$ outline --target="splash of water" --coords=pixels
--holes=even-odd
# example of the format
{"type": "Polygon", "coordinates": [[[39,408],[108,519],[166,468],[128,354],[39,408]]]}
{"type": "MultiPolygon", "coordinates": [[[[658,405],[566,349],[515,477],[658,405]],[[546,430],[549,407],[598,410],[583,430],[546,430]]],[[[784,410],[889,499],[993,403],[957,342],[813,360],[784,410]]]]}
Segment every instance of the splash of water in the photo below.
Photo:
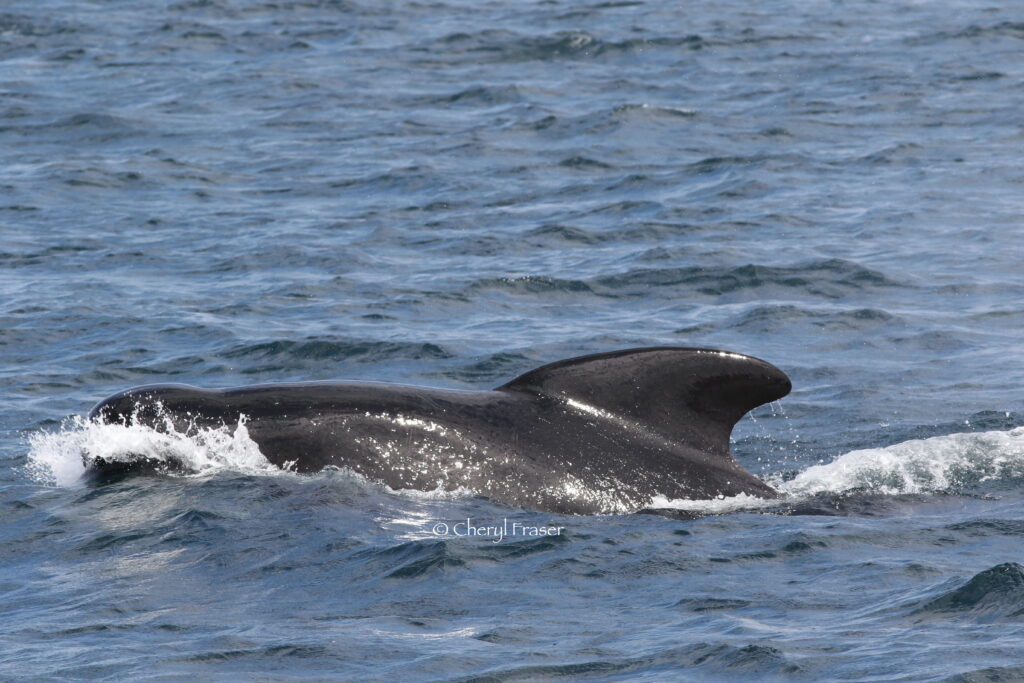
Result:
{"type": "MultiPolygon", "coordinates": [[[[33,433],[28,440],[29,450],[26,471],[30,478],[42,484],[61,487],[79,485],[91,459],[100,458],[109,463],[128,462],[143,460],[173,464],[170,475],[201,476],[224,470],[250,474],[279,475],[288,470],[279,468],[267,460],[249,434],[243,417],[235,427],[193,428],[184,432],[176,430],[169,420],[162,423],[161,430],[139,424],[110,424],[75,416],[65,420],[57,431],[33,433]]],[[[441,488],[425,491],[406,489],[394,490],[382,484],[372,482],[350,469],[331,467],[328,471],[341,473],[344,478],[368,490],[382,490],[405,497],[426,500],[470,498],[476,493],[467,489],[445,490],[441,488]]]]}
{"type": "Polygon", "coordinates": [[[29,437],[29,449],[27,471],[31,478],[41,483],[59,486],[74,486],[86,471],[88,461],[98,457],[108,462],[129,462],[140,459],[171,463],[188,474],[206,474],[223,469],[254,473],[282,471],[267,461],[249,435],[243,417],[234,428],[226,427],[197,429],[184,433],[169,427],[160,431],[145,425],[108,424],[75,416],[65,420],[57,431],[36,433],[29,437]]]}
{"type": "Polygon", "coordinates": [[[950,491],[986,481],[1024,476],[1024,427],[1011,430],[954,434],[904,442],[883,448],[850,451],[828,464],[809,467],[787,482],[771,482],[781,491],[793,496],[806,496],[822,493],[839,493],[860,489],[882,494],[919,493],[950,491]]]}
{"type": "MultiPolygon", "coordinates": [[[[857,450],[841,455],[831,462],[806,468],[789,481],[784,481],[780,474],[769,478],[767,482],[784,495],[786,502],[793,502],[824,494],[841,495],[855,490],[880,495],[949,492],[987,481],[1024,477],[1024,426],[1008,431],[961,433],[908,441],[883,448],[857,450]]],[[[651,507],[673,509],[714,514],[738,510],[777,507],[780,501],[741,495],[705,500],[670,500],[662,496],[653,498],[651,507]]]]}

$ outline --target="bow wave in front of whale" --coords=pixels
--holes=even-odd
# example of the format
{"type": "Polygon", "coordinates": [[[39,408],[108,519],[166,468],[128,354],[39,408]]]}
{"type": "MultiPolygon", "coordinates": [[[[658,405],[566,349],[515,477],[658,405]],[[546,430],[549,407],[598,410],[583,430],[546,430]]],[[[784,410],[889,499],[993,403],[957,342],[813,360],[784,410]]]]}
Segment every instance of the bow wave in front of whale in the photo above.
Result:
{"type": "MultiPolygon", "coordinates": [[[[491,391],[471,391],[355,381],[274,384],[214,390],[182,385],[153,385],[129,389],[104,400],[90,412],[90,419],[109,424],[139,425],[181,433],[244,428],[270,463],[299,472],[315,472],[331,466],[345,468],[396,490],[468,490],[498,502],[545,511],[580,514],[629,512],[645,508],[656,498],[697,500],[741,495],[774,498],[777,492],[741,467],[729,454],[729,439],[733,426],[749,410],[789,394],[791,382],[781,370],[760,359],[721,350],[675,347],[649,347],[582,356],[541,366],[491,391]]],[[[142,454],[135,458],[112,460],[86,455],[88,469],[100,474],[169,466],[167,460],[155,461],[142,454]]]]}

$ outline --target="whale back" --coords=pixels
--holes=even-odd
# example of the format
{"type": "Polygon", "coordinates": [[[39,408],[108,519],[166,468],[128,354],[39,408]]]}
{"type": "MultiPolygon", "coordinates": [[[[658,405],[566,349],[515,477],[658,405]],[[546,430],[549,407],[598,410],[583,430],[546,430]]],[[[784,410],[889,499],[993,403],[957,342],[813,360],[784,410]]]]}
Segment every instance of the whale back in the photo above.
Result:
{"type": "Polygon", "coordinates": [[[672,442],[693,444],[703,451],[729,457],[729,437],[736,422],[751,409],[789,394],[792,385],[785,373],[769,363],[750,356],[711,349],[676,347],[647,347],[570,358],[534,369],[499,387],[498,391],[524,393],[558,399],[584,410],[633,423],[639,428],[654,432],[672,442]]]}

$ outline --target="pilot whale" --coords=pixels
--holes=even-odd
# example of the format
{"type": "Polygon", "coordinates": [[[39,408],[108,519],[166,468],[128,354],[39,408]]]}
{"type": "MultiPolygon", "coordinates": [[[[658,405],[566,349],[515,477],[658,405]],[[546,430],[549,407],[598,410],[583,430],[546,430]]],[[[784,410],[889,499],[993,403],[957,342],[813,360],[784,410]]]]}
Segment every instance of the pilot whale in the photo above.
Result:
{"type": "MultiPolygon", "coordinates": [[[[299,472],[315,472],[331,466],[347,468],[393,489],[467,490],[501,503],[543,511],[577,514],[632,512],[648,507],[655,495],[673,499],[705,499],[742,494],[770,498],[779,494],[743,468],[730,456],[729,441],[734,424],[749,410],[787,395],[792,385],[785,373],[763,360],[732,352],[703,348],[647,347],[581,356],[544,365],[490,391],[457,390],[357,381],[285,383],[210,390],[184,385],[152,385],[130,389],[101,401],[89,416],[105,423],[139,424],[185,432],[212,427],[235,429],[241,423],[270,463],[299,472]]],[[[110,461],[85,455],[87,465],[95,472],[166,467],[168,462],[110,461]]]]}

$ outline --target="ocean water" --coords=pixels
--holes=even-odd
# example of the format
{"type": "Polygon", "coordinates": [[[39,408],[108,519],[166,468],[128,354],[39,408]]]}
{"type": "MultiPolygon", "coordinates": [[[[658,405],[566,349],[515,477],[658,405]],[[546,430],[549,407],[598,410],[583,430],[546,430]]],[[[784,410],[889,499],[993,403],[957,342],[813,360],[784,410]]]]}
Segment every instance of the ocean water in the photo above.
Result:
{"type": "Polygon", "coordinates": [[[1024,171],[1024,11],[1008,0],[611,1],[370,0],[8,0],[0,13],[0,679],[555,681],[796,680],[1003,681],[1024,679],[1024,171]],[[81,419],[100,398],[133,385],[176,381],[208,387],[320,379],[371,379],[458,388],[490,388],[541,364],[584,353],[662,344],[724,348],[765,358],[791,375],[793,394],[754,411],[733,433],[736,459],[787,494],[782,502],[652,500],[659,513],[569,517],[501,506],[468,492],[395,492],[344,470],[302,476],[269,467],[242,429],[190,437],[92,425],[81,419]],[[192,475],[141,475],[102,485],[82,480],[81,451],[169,448],[194,464],[192,475]]]}

